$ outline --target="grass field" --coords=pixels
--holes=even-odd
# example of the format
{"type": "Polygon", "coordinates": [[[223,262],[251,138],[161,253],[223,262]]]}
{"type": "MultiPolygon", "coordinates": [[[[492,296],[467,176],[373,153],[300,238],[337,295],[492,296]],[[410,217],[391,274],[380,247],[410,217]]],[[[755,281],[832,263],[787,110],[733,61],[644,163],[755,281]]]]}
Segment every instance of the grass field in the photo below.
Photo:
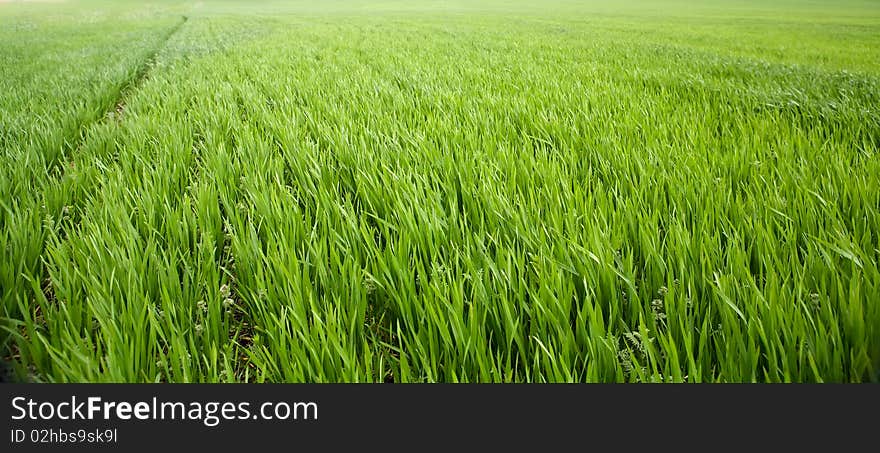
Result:
{"type": "Polygon", "coordinates": [[[53,382],[878,382],[880,373],[880,1],[775,1],[478,1],[67,1],[0,2],[0,295],[3,313],[2,353],[17,379],[53,382]]]}

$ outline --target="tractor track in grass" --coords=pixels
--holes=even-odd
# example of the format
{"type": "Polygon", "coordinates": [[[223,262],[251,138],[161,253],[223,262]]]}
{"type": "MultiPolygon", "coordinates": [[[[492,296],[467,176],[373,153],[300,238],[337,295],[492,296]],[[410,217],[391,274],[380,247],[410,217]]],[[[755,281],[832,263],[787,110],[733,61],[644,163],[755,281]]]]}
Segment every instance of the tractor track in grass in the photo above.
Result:
{"type": "MultiPolygon", "coordinates": [[[[63,185],[65,174],[76,167],[73,159],[87,144],[90,130],[103,123],[120,119],[126,108],[127,99],[143,85],[162,50],[166,47],[168,42],[183,26],[190,19],[186,16],[181,16],[181,20],[167,31],[152,50],[141,62],[130,78],[109,89],[118,91],[114,99],[106,103],[100,114],[82,122],[75,128],[76,132],[65,139],[61,154],[46,164],[46,178],[42,182],[40,191],[42,195],[34,199],[36,206],[32,206],[32,215],[51,217],[52,214],[60,213],[66,215],[70,206],[77,201],[67,190],[60,190],[64,197],[61,205],[39,207],[41,203],[46,203],[46,193],[63,185]]],[[[30,302],[31,317],[36,320],[41,320],[42,303],[56,304],[54,284],[49,276],[46,254],[46,246],[52,233],[51,227],[43,223],[37,246],[39,250],[39,262],[36,269],[24,272],[19,276],[24,280],[39,282],[39,290],[35,292],[31,290],[17,291],[13,289],[11,294],[3,294],[4,298],[10,297],[17,298],[26,297],[30,302]],[[33,299],[43,296],[43,301],[38,302],[33,299]]],[[[7,344],[4,356],[0,362],[12,366],[19,356],[17,341],[3,333],[0,343],[7,344]]],[[[68,224],[60,223],[56,232],[61,237],[65,237],[68,230],[77,228],[80,218],[72,218],[68,224]]],[[[18,327],[20,341],[30,341],[27,332],[18,327]]],[[[3,324],[9,323],[10,319],[4,319],[3,324]]],[[[20,315],[13,317],[17,320],[20,315]]]]}
{"type": "Polygon", "coordinates": [[[182,16],[181,21],[176,25],[170,29],[162,40],[148,57],[142,61],[135,74],[121,90],[119,95],[114,104],[113,110],[108,110],[103,117],[105,118],[112,113],[116,113],[119,120],[126,109],[128,97],[140,88],[148,77],[160,53],[166,48],[169,41],[183,26],[188,20],[188,16],[182,16]]]}
{"type": "MultiPolygon", "coordinates": [[[[75,168],[74,159],[88,142],[88,131],[99,125],[113,121],[117,124],[121,123],[127,106],[128,100],[143,84],[148,78],[151,70],[154,66],[159,55],[166,47],[168,42],[182,27],[188,20],[188,16],[182,16],[180,22],[169,29],[151,52],[139,64],[132,77],[120,85],[119,92],[115,99],[107,105],[103,111],[102,115],[80,125],[72,146],[68,148],[70,152],[65,154],[69,160],[68,165],[60,165],[60,161],[55,164],[60,166],[47,185],[61,183],[67,170],[75,168]]],[[[81,217],[75,217],[68,225],[61,224],[59,231],[59,236],[65,238],[68,231],[77,227],[81,221],[81,217]]],[[[68,199],[64,205],[66,209],[76,201],[68,199]]],[[[45,287],[48,282],[44,282],[45,287]]]]}
{"type": "MultiPolygon", "coordinates": [[[[130,78],[111,89],[118,90],[118,94],[112,101],[107,103],[101,113],[79,124],[75,134],[65,139],[63,150],[60,156],[48,164],[46,173],[48,177],[43,184],[41,192],[44,194],[62,184],[66,173],[75,167],[73,158],[87,145],[90,130],[103,123],[114,121],[118,123],[121,119],[130,96],[140,88],[148,77],[159,55],[166,47],[168,42],[182,27],[188,20],[188,16],[182,16],[180,21],[166,32],[153,49],[141,62],[130,78]]],[[[44,223],[39,248],[40,263],[36,275],[24,275],[24,278],[40,282],[40,291],[46,303],[53,304],[57,303],[53,283],[49,275],[48,264],[46,260],[46,247],[51,232],[44,223]]],[[[66,215],[70,206],[76,202],[67,191],[63,191],[65,199],[61,206],[43,207],[47,215],[57,211],[66,215]]],[[[66,237],[67,232],[77,228],[81,219],[76,217],[66,224],[61,222],[56,230],[59,237],[66,237]]],[[[3,360],[10,362],[18,355],[16,344],[12,340],[7,351],[8,355],[3,360]]],[[[32,304],[33,318],[39,319],[41,310],[39,304],[32,304]]],[[[25,333],[21,332],[26,342],[27,338],[25,333]]]]}
{"type": "MultiPolygon", "coordinates": [[[[60,160],[56,160],[47,172],[50,176],[44,187],[43,192],[47,192],[50,187],[62,184],[66,173],[70,170],[75,168],[75,158],[87,144],[90,130],[102,124],[113,122],[119,125],[124,115],[128,100],[143,84],[148,77],[159,55],[166,47],[168,42],[182,27],[188,20],[188,16],[182,16],[181,20],[167,31],[163,37],[154,48],[140,63],[132,76],[118,86],[118,95],[102,109],[102,114],[82,123],[77,129],[77,133],[70,141],[66,141],[65,149],[62,158],[68,161],[64,166],[60,160]]],[[[58,232],[61,237],[66,237],[66,232],[78,226],[81,219],[77,216],[67,225],[61,224],[58,232]]],[[[71,205],[78,200],[65,199],[65,203],[54,210],[66,213],[71,205]]],[[[45,252],[45,242],[43,249],[45,252]]]]}
{"type": "MultiPolygon", "coordinates": [[[[151,52],[140,63],[132,76],[127,80],[118,85],[118,94],[112,101],[107,103],[101,113],[81,123],[76,129],[76,133],[65,141],[64,152],[61,158],[74,156],[86,143],[88,136],[87,131],[97,125],[103,123],[113,116],[119,119],[126,108],[128,98],[139,89],[147,78],[158,56],[166,46],[168,42],[182,27],[188,20],[188,16],[182,16],[180,22],[167,31],[164,36],[151,52]]],[[[61,179],[65,167],[57,159],[46,172],[55,179],[61,179]]]]}

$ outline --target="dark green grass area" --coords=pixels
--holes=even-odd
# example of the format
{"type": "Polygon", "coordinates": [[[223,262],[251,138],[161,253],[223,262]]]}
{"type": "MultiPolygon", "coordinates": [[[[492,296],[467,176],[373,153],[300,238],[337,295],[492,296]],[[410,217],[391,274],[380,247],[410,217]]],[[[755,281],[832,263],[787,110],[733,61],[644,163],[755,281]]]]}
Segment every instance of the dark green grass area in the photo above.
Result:
{"type": "Polygon", "coordinates": [[[880,380],[880,65],[880,5],[874,2],[550,2],[372,2],[351,0],[312,6],[303,2],[207,2],[0,4],[0,63],[2,79],[3,216],[0,237],[6,354],[19,378],[43,381],[377,382],[867,382],[880,380]]]}

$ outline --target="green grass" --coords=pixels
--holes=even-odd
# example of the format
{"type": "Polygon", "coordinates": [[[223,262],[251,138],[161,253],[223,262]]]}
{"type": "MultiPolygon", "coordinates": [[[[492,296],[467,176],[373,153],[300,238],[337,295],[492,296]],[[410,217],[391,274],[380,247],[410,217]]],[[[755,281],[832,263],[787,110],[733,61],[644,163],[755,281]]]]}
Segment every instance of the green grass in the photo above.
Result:
{"type": "Polygon", "coordinates": [[[159,1],[149,2],[0,3],[0,208],[0,272],[5,354],[20,379],[56,382],[436,382],[877,382],[880,378],[880,8],[876,1],[637,1],[329,2],[159,1]]]}

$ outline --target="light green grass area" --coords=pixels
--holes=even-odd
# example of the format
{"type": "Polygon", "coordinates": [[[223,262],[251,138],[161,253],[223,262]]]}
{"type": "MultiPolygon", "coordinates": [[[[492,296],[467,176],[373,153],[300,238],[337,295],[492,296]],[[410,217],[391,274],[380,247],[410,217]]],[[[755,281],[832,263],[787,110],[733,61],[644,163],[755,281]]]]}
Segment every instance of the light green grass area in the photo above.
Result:
{"type": "Polygon", "coordinates": [[[69,2],[0,2],[0,233],[4,355],[20,379],[56,382],[521,382],[868,382],[880,379],[880,1],[854,1],[419,1],[246,2],[238,1],[69,2]]]}

